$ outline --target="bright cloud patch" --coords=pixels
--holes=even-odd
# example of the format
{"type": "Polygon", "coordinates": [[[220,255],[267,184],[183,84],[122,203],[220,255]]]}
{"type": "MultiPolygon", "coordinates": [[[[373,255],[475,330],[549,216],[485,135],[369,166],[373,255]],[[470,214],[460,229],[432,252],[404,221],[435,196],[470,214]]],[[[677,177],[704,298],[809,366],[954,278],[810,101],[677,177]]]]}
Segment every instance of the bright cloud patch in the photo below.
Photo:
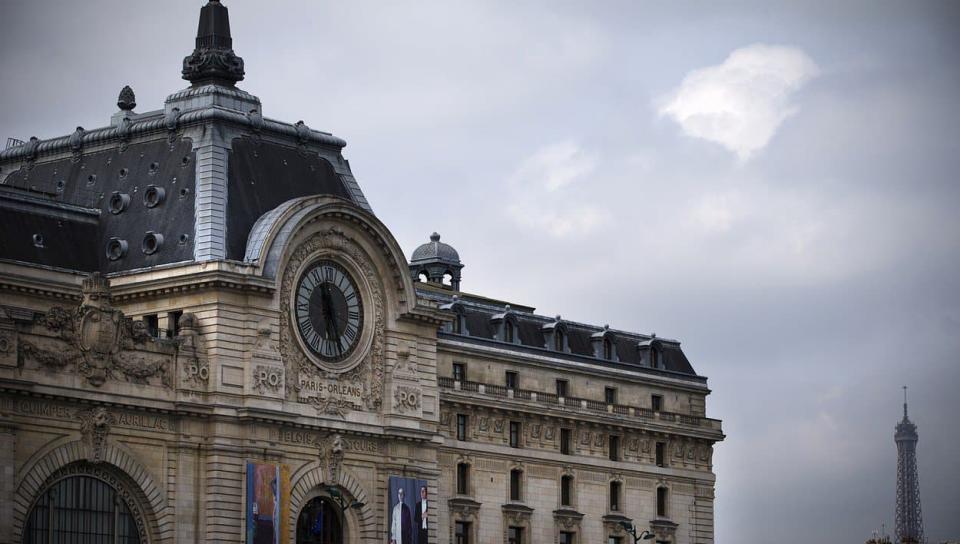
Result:
{"type": "Polygon", "coordinates": [[[680,125],[686,134],[720,144],[744,160],[767,145],[783,122],[798,111],[790,100],[794,92],[820,73],[818,67],[801,49],[791,47],[757,44],[734,50],[722,64],[699,69],[690,72],[659,109],[659,114],[669,116],[680,125]]]}
{"type": "Polygon", "coordinates": [[[577,190],[576,184],[593,173],[598,163],[596,155],[583,150],[577,143],[568,141],[543,147],[524,160],[510,177],[511,201],[508,211],[514,221],[526,227],[533,228],[559,238],[573,237],[584,234],[603,224],[606,219],[605,213],[592,206],[583,204],[576,196],[577,190]]]}

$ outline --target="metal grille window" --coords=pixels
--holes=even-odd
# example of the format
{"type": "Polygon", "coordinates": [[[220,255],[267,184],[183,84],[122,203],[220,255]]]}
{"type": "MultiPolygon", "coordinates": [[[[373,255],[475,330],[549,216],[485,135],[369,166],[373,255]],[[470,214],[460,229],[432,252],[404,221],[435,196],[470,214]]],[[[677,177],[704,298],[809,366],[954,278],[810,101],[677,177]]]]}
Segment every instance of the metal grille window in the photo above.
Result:
{"type": "Polygon", "coordinates": [[[129,509],[112,487],[97,478],[86,476],[73,476],[59,480],[42,493],[32,509],[24,533],[24,544],[47,544],[55,542],[82,542],[92,544],[139,544],[140,540],[135,521],[129,509]]]}

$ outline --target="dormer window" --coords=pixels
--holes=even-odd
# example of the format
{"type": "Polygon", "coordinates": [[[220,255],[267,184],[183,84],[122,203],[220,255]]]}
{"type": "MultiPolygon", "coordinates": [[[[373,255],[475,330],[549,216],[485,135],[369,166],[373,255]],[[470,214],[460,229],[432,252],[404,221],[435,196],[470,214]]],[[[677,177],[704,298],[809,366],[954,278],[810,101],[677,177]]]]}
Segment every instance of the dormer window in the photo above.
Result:
{"type": "Polygon", "coordinates": [[[504,331],[503,338],[505,342],[510,343],[514,343],[515,332],[514,331],[514,325],[509,321],[504,321],[504,331]]]}
{"type": "Polygon", "coordinates": [[[616,346],[616,337],[606,324],[602,330],[591,335],[591,342],[593,346],[594,357],[610,361],[619,361],[616,346]]]}
{"type": "Polygon", "coordinates": [[[565,351],[565,336],[562,330],[556,330],[554,334],[554,350],[560,352],[565,351]]]}
{"type": "Polygon", "coordinates": [[[454,317],[452,324],[452,332],[456,334],[462,334],[463,330],[463,316],[457,312],[454,317]]]}

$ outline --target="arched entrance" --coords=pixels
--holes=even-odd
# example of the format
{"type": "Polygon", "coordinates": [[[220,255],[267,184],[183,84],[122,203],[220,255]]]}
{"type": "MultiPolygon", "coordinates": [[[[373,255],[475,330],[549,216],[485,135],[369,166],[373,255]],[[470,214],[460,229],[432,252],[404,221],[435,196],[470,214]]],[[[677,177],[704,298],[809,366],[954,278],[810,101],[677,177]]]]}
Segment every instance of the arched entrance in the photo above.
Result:
{"type": "Polygon", "coordinates": [[[326,497],[318,496],[308,501],[299,514],[296,529],[296,544],[344,544],[344,526],[342,514],[337,504],[326,497]]]}
{"type": "Polygon", "coordinates": [[[53,542],[82,542],[92,544],[142,544],[135,520],[128,506],[113,487],[101,479],[87,475],[72,475],[55,481],[41,492],[31,509],[23,535],[23,544],[47,544],[53,542]]]}

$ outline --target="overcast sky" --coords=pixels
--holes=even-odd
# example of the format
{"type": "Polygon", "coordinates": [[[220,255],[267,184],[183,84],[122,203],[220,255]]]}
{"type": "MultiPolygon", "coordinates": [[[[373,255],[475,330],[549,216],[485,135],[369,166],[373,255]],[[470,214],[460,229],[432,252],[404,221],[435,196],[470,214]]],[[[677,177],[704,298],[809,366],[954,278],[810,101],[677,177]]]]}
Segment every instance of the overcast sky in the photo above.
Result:
{"type": "MultiPolygon", "coordinates": [[[[709,377],[708,416],[722,419],[728,438],[715,449],[717,543],[862,542],[883,523],[893,533],[896,457],[892,428],[902,414],[901,385],[909,385],[911,418],[919,425],[919,468],[925,528],[931,542],[960,538],[960,276],[960,107],[960,3],[917,2],[715,3],[569,2],[260,2],[232,0],[229,6],[235,51],[245,59],[247,78],[239,86],[261,98],[266,116],[334,133],[348,141],[345,153],[370,203],[408,253],[436,229],[464,260],[463,290],[535,306],[541,313],[679,339],[697,371],[709,377]]],[[[0,2],[0,137],[52,137],[106,125],[124,83],[134,87],[140,112],[160,108],[166,95],[187,85],[180,79],[181,59],[191,51],[201,1],[0,2]]]]}

